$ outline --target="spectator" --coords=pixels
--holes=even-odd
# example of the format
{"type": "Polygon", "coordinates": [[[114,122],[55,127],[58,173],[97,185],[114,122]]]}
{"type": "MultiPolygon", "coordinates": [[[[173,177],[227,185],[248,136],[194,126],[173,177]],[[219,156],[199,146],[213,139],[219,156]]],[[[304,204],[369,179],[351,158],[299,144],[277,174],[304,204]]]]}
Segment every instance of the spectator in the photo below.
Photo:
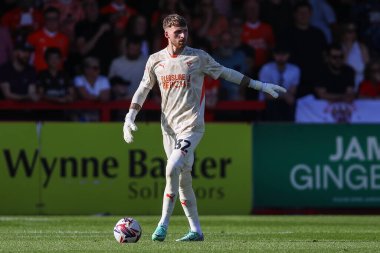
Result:
{"type": "Polygon", "coordinates": [[[213,0],[201,0],[196,14],[192,21],[192,29],[196,32],[195,36],[201,38],[205,38],[211,42],[212,48],[216,48],[218,43],[217,38],[224,32],[228,31],[228,21],[226,17],[222,15],[220,15],[214,5],[213,0]]]}
{"type": "Polygon", "coordinates": [[[69,37],[71,42],[74,40],[74,35],[75,35],[74,31],[76,23],[84,18],[84,14],[81,2],[80,0],[46,0],[44,6],[45,9],[49,7],[53,7],[57,8],[60,12],[60,31],[69,37]]]}
{"type": "Polygon", "coordinates": [[[326,41],[324,35],[321,31],[310,24],[310,20],[312,11],[311,6],[307,1],[303,1],[296,4],[294,8],[295,25],[282,35],[279,43],[288,47],[290,51],[290,59],[289,61],[301,68],[301,82],[297,89],[298,97],[313,93],[313,89],[315,84],[315,80],[318,75],[318,72],[323,65],[323,51],[326,46],[326,41]]]}
{"type": "MultiPolygon", "coordinates": [[[[215,51],[213,56],[216,61],[226,67],[231,68],[242,73],[245,73],[246,62],[246,58],[244,53],[240,50],[236,49],[233,45],[233,39],[231,33],[227,31],[221,34],[218,38],[219,43],[219,47],[215,51]]],[[[221,81],[220,98],[224,100],[244,100],[244,88],[238,85],[234,85],[223,79],[221,81]]]]}
{"type": "Polygon", "coordinates": [[[332,1],[330,0],[329,3],[332,7],[333,8],[336,15],[337,21],[338,24],[345,23],[351,21],[353,18],[353,14],[352,10],[354,5],[357,0],[336,0],[332,1]]]}
{"type": "Polygon", "coordinates": [[[17,7],[18,1],[16,0],[1,0],[0,3],[0,17],[1,17],[6,13],[11,10],[17,7]]]}
{"type": "Polygon", "coordinates": [[[34,1],[30,0],[21,0],[18,2],[18,6],[6,12],[2,18],[2,25],[8,27],[14,40],[21,41],[25,40],[28,34],[35,31],[41,27],[43,23],[43,15],[39,10],[34,7],[34,1]]]}
{"type": "Polygon", "coordinates": [[[76,76],[74,80],[75,87],[77,88],[79,97],[83,100],[100,101],[104,102],[110,100],[110,85],[108,79],[104,76],[100,75],[100,68],[99,59],[92,57],[88,57],[84,59],[83,70],[83,75],[76,76]]]}
{"type": "Polygon", "coordinates": [[[108,73],[108,67],[112,60],[115,55],[117,55],[117,48],[115,48],[113,40],[113,35],[111,31],[111,27],[109,23],[103,18],[99,16],[99,12],[98,5],[96,0],[84,0],[84,5],[85,19],[77,23],[75,28],[76,40],[76,47],[78,51],[79,55],[78,59],[75,61],[79,62],[83,58],[90,56],[92,56],[102,60],[101,73],[103,74],[108,73]]]}
{"type": "Polygon", "coordinates": [[[359,90],[359,98],[366,98],[379,99],[380,97],[380,61],[376,60],[378,61],[373,61],[368,64],[366,68],[365,74],[365,78],[360,85],[359,90]]]}
{"type": "Polygon", "coordinates": [[[188,12],[182,0],[159,0],[158,7],[158,9],[152,14],[151,21],[151,25],[153,29],[153,30],[157,30],[161,31],[162,28],[161,25],[164,17],[170,14],[175,13],[182,15],[183,15],[188,12]]]}
{"type": "Polygon", "coordinates": [[[300,71],[299,67],[288,62],[290,55],[289,50],[285,47],[277,45],[273,52],[274,61],[264,64],[259,73],[259,79],[264,82],[275,83],[287,89],[286,93],[280,95],[280,99],[273,99],[273,97],[260,93],[260,99],[266,101],[266,108],[264,114],[264,119],[268,121],[294,121],[294,108],[296,91],[300,81],[300,71]]]}
{"type": "Polygon", "coordinates": [[[5,99],[16,100],[27,100],[36,101],[39,99],[36,88],[36,74],[33,68],[29,64],[31,53],[33,49],[30,45],[23,43],[16,44],[12,54],[12,59],[0,67],[0,87],[3,95],[5,99]]]}
{"type": "MultiPolygon", "coordinates": [[[[83,70],[83,75],[76,76],[74,80],[74,84],[77,90],[78,95],[81,100],[94,101],[104,102],[109,101],[110,97],[110,85],[108,79],[104,76],[100,75],[100,64],[98,59],[93,57],[88,57],[84,59],[83,70]]],[[[73,119],[83,121],[99,121],[99,113],[92,111],[82,111],[76,116],[78,117],[73,119]]]]}
{"type": "MultiPolygon", "coordinates": [[[[207,109],[211,109],[211,110],[215,107],[219,100],[219,91],[221,86],[221,82],[219,78],[215,80],[209,76],[205,75],[204,79],[205,97],[205,105],[207,109]]],[[[198,48],[210,53],[213,51],[212,48],[211,43],[206,39],[202,39],[204,40],[198,40],[197,43],[197,48],[198,48]]],[[[205,120],[214,120],[215,116],[213,111],[206,111],[205,116],[205,120]]]]}
{"type": "Polygon", "coordinates": [[[125,54],[113,60],[110,68],[109,77],[111,81],[112,85],[113,94],[115,99],[131,99],[136,90],[137,89],[143,75],[145,67],[148,57],[142,55],[141,49],[142,45],[141,40],[132,36],[131,38],[127,39],[125,47],[126,47],[125,54]]]}
{"type": "Polygon", "coordinates": [[[215,80],[209,76],[205,75],[203,85],[204,83],[205,97],[205,105],[206,109],[205,113],[204,118],[207,121],[212,121],[216,119],[216,111],[213,110],[216,106],[219,100],[219,91],[221,83],[218,79],[215,80]]]}
{"type": "Polygon", "coordinates": [[[132,8],[125,3],[125,0],[112,0],[109,4],[103,7],[100,11],[101,15],[103,15],[107,16],[109,21],[110,21],[117,34],[120,34],[126,29],[129,19],[133,16],[137,14],[137,11],[133,8],[132,8]]]}
{"type": "Polygon", "coordinates": [[[13,45],[11,37],[9,32],[7,28],[5,27],[1,27],[0,25],[0,42],[1,40],[0,47],[0,65],[1,65],[11,60],[12,54],[13,45]]]}
{"type": "Polygon", "coordinates": [[[44,54],[46,49],[50,47],[54,47],[59,48],[62,53],[62,60],[59,67],[63,67],[64,62],[68,55],[69,45],[69,41],[68,37],[59,31],[59,22],[60,14],[58,9],[52,7],[48,7],[44,12],[44,16],[45,24],[43,28],[33,33],[28,37],[28,42],[35,48],[34,55],[34,64],[35,68],[38,72],[47,69],[47,64],[45,60],[44,54]]]}
{"type": "MultiPolygon", "coordinates": [[[[232,16],[229,20],[229,32],[231,33],[232,37],[232,46],[238,50],[242,51],[245,55],[246,63],[245,74],[248,76],[256,76],[257,72],[252,71],[254,67],[255,49],[248,45],[243,43],[241,39],[243,30],[243,23],[244,23],[243,19],[239,16],[232,16]]],[[[247,89],[247,91],[251,90],[253,89],[247,89]]]]}
{"type": "Polygon", "coordinates": [[[273,29],[274,34],[276,39],[277,38],[292,26],[293,22],[292,13],[292,6],[289,0],[267,0],[262,2],[261,14],[263,22],[270,24],[273,29]]]}
{"type": "Polygon", "coordinates": [[[355,72],[355,90],[357,90],[360,83],[364,77],[364,72],[365,66],[369,61],[370,56],[367,48],[365,44],[359,42],[357,37],[357,33],[356,26],[353,22],[351,22],[344,25],[342,35],[341,42],[343,47],[345,58],[345,63],[352,67],[355,72]]]}
{"type": "Polygon", "coordinates": [[[336,16],[334,11],[330,4],[325,0],[309,0],[310,5],[311,3],[312,9],[311,24],[322,31],[324,33],[327,43],[331,43],[333,40],[332,31],[336,30],[335,29],[336,23],[336,16]]]}
{"type": "MultiPolygon", "coordinates": [[[[136,15],[132,17],[131,18],[128,24],[126,35],[127,38],[134,37],[139,38],[141,41],[141,54],[148,57],[150,53],[150,48],[148,34],[148,23],[146,17],[145,17],[141,15],[136,15]]],[[[124,51],[124,46],[126,42],[124,41],[122,44],[124,51]]]]}
{"type": "Polygon", "coordinates": [[[380,4],[379,0],[369,0],[365,1],[356,1],[352,9],[353,14],[355,23],[358,25],[359,36],[364,38],[366,43],[369,48],[371,56],[374,57],[379,57],[380,55],[380,4]]]}
{"type": "Polygon", "coordinates": [[[229,17],[231,13],[231,0],[213,0],[215,9],[216,9],[219,14],[224,16],[229,17]]]}
{"type": "Polygon", "coordinates": [[[260,21],[259,17],[260,15],[260,4],[258,0],[246,0],[244,4],[244,9],[246,20],[246,22],[243,26],[242,38],[242,42],[252,47],[255,51],[255,68],[257,69],[267,62],[269,58],[271,51],[275,44],[275,40],[272,28],[269,24],[260,21]]]}
{"type": "Polygon", "coordinates": [[[63,103],[72,102],[74,99],[74,89],[71,82],[69,77],[64,71],[60,69],[60,64],[62,60],[62,55],[61,51],[57,48],[48,48],[45,52],[45,59],[49,68],[43,71],[38,74],[38,92],[43,99],[50,101],[59,103],[63,103]]]}
{"type": "Polygon", "coordinates": [[[349,66],[344,63],[344,56],[342,47],[338,44],[331,44],[326,51],[326,63],[318,79],[318,83],[315,88],[316,94],[318,98],[327,100],[330,102],[351,102],[354,100],[355,96],[354,88],[355,76],[354,70],[349,66]]]}

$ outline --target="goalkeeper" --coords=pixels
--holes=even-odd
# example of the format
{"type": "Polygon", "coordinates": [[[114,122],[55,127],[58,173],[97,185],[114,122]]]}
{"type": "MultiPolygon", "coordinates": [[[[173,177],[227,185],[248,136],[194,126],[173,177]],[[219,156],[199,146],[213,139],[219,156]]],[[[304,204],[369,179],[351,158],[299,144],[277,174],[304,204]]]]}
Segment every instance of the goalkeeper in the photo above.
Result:
{"type": "Polygon", "coordinates": [[[157,227],[152,236],[152,241],[163,241],[167,233],[170,220],[178,195],[184,211],[188,219],[190,227],[190,231],[177,241],[203,241],[204,239],[198,216],[196,199],[192,186],[192,179],[191,172],[194,159],[194,152],[204,133],[205,88],[203,85],[204,75],[208,75],[215,79],[222,78],[231,82],[265,92],[277,98],[280,92],[287,92],[284,88],[277,85],[254,80],[234,70],[224,67],[218,63],[206,52],[186,46],[188,31],[186,20],[177,14],[170,14],[163,21],[164,34],[168,41],[168,47],[150,56],[147,62],[144,74],[139,86],[132,99],[129,111],[126,116],[123,129],[125,141],[130,144],[133,140],[132,131],[136,131],[135,119],[153,85],[157,82],[161,93],[161,125],[165,152],[167,156],[166,175],[166,185],[163,198],[162,215],[157,227]]]}

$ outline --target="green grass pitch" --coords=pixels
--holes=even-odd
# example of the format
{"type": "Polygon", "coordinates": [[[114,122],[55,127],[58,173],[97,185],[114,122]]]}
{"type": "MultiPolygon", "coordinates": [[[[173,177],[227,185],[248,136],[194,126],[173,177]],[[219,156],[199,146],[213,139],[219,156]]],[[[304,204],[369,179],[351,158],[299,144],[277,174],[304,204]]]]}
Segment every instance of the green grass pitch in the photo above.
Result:
{"type": "Polygon", "coordinates": [[[143,231],[142,237],[138,243],[132,244],[118,244],[113,236],[113,226],[122,217],[110,216],[103,217],[93,216],[0,216],[0,252],[166,252],[257,252],[380,252],[380,216],[201,216],[201,221],[205,235],[205,242],[174,242],[187,231],[187,222],[184,216],[173,216],[165,242],[152,242],[150,238],[158,220],[159,216],[134,216],[141,224],[143,231]]]}

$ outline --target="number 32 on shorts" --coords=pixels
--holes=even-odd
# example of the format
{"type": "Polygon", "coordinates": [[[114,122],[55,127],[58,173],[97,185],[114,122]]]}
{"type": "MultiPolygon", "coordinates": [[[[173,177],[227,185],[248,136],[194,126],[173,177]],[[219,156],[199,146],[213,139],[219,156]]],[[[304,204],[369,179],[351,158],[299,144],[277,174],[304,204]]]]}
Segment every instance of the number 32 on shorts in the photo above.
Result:
{"type": "Polygon", "coordinates": [[[175,149],[179,149],[184,152],[187,153],[188,151],[187,149],[191,146],[191,142],[187,140],[182,139],[178,139],[175,145],[175,149]]]}

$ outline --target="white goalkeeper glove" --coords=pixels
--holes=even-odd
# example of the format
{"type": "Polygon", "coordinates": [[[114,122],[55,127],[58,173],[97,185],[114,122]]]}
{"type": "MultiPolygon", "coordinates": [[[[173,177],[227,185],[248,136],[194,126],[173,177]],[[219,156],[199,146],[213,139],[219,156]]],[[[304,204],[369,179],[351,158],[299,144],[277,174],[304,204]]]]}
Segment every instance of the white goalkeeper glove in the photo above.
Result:
{"type": "Polygon", "coordinates": [[[134,142],[133,141],[133,138],[132,131],[137,131],[138,128],[137,127],[134,122],[138,111],[134,109],[130,109],[128,113],[126,115],[124,124],[123,129],[123,133],[125,142],[130,143],[134,142]]]}
{"type": "Polygon", "coordinates": [[[256,80],[251,79],[249,84],[248,87],[253,88],[257,90],[262,91],[269,94],[273,97],[276,98],[278,98],[280,92],[285,93],[288,91],[284,88],[278,85],[263,82],[256,80]]]}

